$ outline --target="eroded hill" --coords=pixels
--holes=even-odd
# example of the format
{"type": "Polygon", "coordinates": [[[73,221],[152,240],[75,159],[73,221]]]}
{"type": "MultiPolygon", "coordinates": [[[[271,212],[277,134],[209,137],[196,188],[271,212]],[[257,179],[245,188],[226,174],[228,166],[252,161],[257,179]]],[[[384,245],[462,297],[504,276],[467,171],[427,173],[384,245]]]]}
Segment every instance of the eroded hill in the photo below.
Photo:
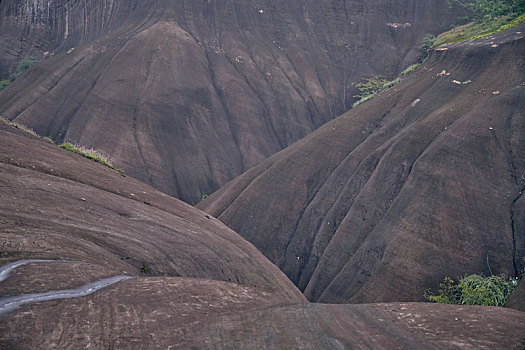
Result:
{"type": "Polygon", "coordinates": [[[23,132],[0,123],[0,282],[0,349],[204,348],[225,349],[238,348],[317,349],[349,348],[402,349],[478,348],[505,349],[518,347],[523,340],[524,312],[494,307],[476,307],[414,303],[355,305],[308,304],[290,281],[252,246],[222,224],[204,213],[135,180],[23,132]],[[72,296],[71,289],[107,277],[124,274],[131,277],[87,294],[72,296]],[[46,301],[36,300],[34,296],[49,291],[65,294],[66,289],[70,296],[46,301]],[[35,259],[4,273],[9,263],[20,263],[20,259],[35,259]],[[27,303],[11,309],[8,304],[17,298],[27,298],[27,303]]]}
{"type": "Polygon", "coordinates": [[[257,249],[221,223],[190,206],[129,177],[124,177],[117,172],[10,127],[0,122],[0,158],[1,242],[0,259],[4,262],[28,259],[59,259],[63,262],[43,264],[48,268],[28,271],[31,275],[23,275],[26,286],[15,279],[2,284],[3,296],[13,293],[29,292],[36,286],[28,280],[51,280],[50,284],[36,289],[40,291],[76,286],[80,283],[117,275],[178,276],[219,280],[257,287],[261,290],[301,301],[302,296],[281,272],[259,253],[257,249]],[[61,264],[62,283],[58,283],[55,268],[61,264]]]}
{"type": "Polygon", "coordinates": [[[93,0],[85,1],[48,0],[28,1],[5,0],[0,3],[0,73],[5,78],[21,58],[32,55],[46,60],[15,81],[0,94],[0,114],[28,126],[58,142],[69,141],[98,149],[109,155],[127,173],[165,192],[192,203],[276,152],[293,143],[350,108],[356,91],[351,84],[364,76],[379,74],[392,77],[417,60],[421,40],[426,33],[436,34],[448,28],[457,15],[443,0],[349,1],[280,1],[269,3],[254,0],[244,1],[93,0]]]}
{"type": "Polygon", "coordinates": [[[288,275],[310,300],[324,302],[421,301],[426,288],[435,288],[445,276],[463,276],[473,273],[520,275],[525,265],[525,201],[522,195],[525,183],[525,70],[523,58],[525,24],[497,35],[439,48],[433,52],[429,61],[395,86],[333,121],[229,183],[198,206],[220,219],[251,242],[288,275]]]}

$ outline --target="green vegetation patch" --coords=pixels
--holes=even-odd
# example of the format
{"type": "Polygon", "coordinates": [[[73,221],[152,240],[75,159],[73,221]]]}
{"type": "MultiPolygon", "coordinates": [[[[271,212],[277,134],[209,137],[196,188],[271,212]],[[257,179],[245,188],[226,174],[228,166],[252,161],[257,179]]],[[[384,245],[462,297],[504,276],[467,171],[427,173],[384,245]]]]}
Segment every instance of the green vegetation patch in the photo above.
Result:
{"type": "Polygon", "coordinates": [[[26,71],[29,69],[39,61],[36,58],[32,57],[25,57],[18,63],[15,72],[11,75],[9,79],[4,80],[0,80],[0,91],[1,91],[5,88],[13,81],[26,71]]]}
{"type": "Polygon", "coordinates": [[[409,74],[418,68],[422,62],[423,63],[427,60],[429,50],[442,44],[455,42],[468,39],[477,39],[481,37],[493,34],[506,29],[511,28],[525,21],[525,0],[449,0],[449,5],[456,5],[467,9],[471,14],[472,22],[455,28],[436,37],[431,34],[425,35],[419,48],[420,54],[418,62],[410,66],[400,73],[396,79],[389,81],[379,75],[361,79],[361,81],[352,83],[360,92],[352,97],[359,99],[352,105],[355,107],[371,99],[381,92],[397,84],[402,76],[409,74]]]}
{"type": "Polygon", "coordinates": [[[2,117],[0,117],[0,122],[2,122],[6,124],[11,126],[28,133],[34,136],[39,137],[41,137],[35,131],[21,124],[11,121],[8,120],[2,117]]]}
{"type": "Polygon", "coordinates": [[[386,80],[383,76],[378,75],[368,78],[364,78],[359,82],[355,82],[351,84],[359,90],[359,94],[352,96],[359,99],[353,104],[353,108],[371,99],[379,93],[393,86],[400,81],[399,77],[391,81],[386,80]]]}
{"type": "Polygon", "coordinates": [[[412,72],[417,69],[420,65],[419,62],[408,67],[402,72],[401,71],[400,76],[403,76],[408,74],[412,72]]]}
{"type": "MultiPolygon", "coordinates": [[[[80,146],[67,142],[59,146],[59,147],[66,150],[71,151],[89,159],[104,165],[118,172],[125,177],[125,173],[121,170],[113,166],[109,161],[106,156],[99,152],[91,148],[80,146]]],[[[43,137],[39,135],[33,130],[21,124],[14,122],[8,120],[0,116],[0,121],[6,124],[40,138],[46,141],[54,144],[54,142],[51,138],[47,137],[43,137]]],[[[150,204],[145,202],[146,204],[150,205],[150,204]]]]}
{"type": "Polygon", "coordinates": [[[429,291],[425,292],[425,298],[430,301],[438,303],[467,305],[503,306],[515,287],[519,283],[517,278],[506,279],[500,276],[493,276],[485,277],[476,274],[461,278],[457,283],[449,277],[445,277],[442,283],[440,283],[437,295],[433,295],[429,291]]]}
{"type": "Polygon", "coordinates": [[[472,39],[473,40],[481,38],[485,36],[491,35],[518,25],[525,21],[525,14],[523,14],[518,17],[512,19],[508,16],[502,17],[494,20],[489,23],[484,23],[472,22],[462,26],[460,26],[439,35],[433,46],[434,48],[444,44],[458,42],[464,40],[472,39]]]}
{"type": "Polygon", "coordinates": [[[438,36],[432,47],[436,47],[444,44],[457,42],[462,40],[475,39],[494,34],[521,24],[525,21],[525,0],[449,0],[449,4],[458,5],[468,10],[471,14],[471,18],[472,22],[452,29],[438,36]]]}
{"type": "Polygon", "coordinates": [[[118,170],[108,161],[107,157],[102,154],[94,149],[81,146],[67,142],[58,146],[66,150],[71,151],[89,159],[104,165],[114,170],[118,170]]]}
{"type": "Polygon", "coordinates": [[[420,56],[417,63],[411,65],[401,72],[398,77],[390,81],[379,75],[374,76],[367,78],[362,78],[361,81],[352,83],[358,90],[360,92],[352,97],[359,99],[353,104],[353,108],[371,99],[381,92],[395,85],[400,81],[401,77],[409,74],[414,71],[427,59],[429,50],[436,38],[436,37],[428,33],[423,39],[421,46],[419,48],[420,52],[420,56]]]}
{"type": "Polygon", "coordinates": [[[150,274],[151,272],[151,270],[145,265],[143,263],[141,269],[140,267],[140,272],[144,274],[150,274]]]}
{"type": "Polygon", "coordinates": [[[1,91],[10,84],[11,81],[9,80],[0,80],[0,91],[1,91]]]}
{"type": "Polygon", "coordinates": [[[15,80],[17,78],[22,74],[29,69],[38,62],[36,58],[32,57],[25,57],[19,62],[15,71],[10,77],[11,81],[15,80]]]}
{"type": "Polygon", "coordinates": [[[430,34],[426,34],[423,39],[421,44],[419,47],[420,55],[418,60],[420,63],[424,63],[428,59],[429,53],[429,51],[433,46],[437,39],[434,35],[430,34]]]}
{"type": "Polygon", "coordinates": [[[525,12],[525,1],[521,0],[448,0],[449,5],[456,5],[464,8],[470,11],[473,17],[473,20],[479,22],[486,22],[499,17],[509,15],[513,15],[516,17],[524,12],[525,12]]]}

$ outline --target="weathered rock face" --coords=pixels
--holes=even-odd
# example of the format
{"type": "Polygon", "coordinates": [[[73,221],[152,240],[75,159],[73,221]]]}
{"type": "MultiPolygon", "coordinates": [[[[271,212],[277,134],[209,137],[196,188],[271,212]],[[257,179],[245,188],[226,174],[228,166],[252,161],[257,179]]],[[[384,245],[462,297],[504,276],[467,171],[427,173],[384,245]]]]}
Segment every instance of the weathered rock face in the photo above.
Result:
{"type": "Polygon", "coordinates": [[[521,282],[516,287],[511,295],[507,301],[505,305],[505,307],[523,311],[525,312],[525,279],[522,278],[521,282]]]}
{"type": "Polygon", "coordinates": [[[475,273],[516,275],[524,268],[525,246],[525,200],[522,195],[525,184],[525,72],[523,61],[525,25],[498,35],[457,45],[433,53],[430,61],[396,86],[335,120],[226,185],[200,205],[253,243],[294,281],[310,300],[325,302],[356,302],[421,300],[425,289],[436,287],[445,276],[455,277],[475,273]]]}
{"type": "Polygon", "coordinates": [[[20,57],[46,51],[54,55],[18,79],[0,94],[0,113],[60,142],[66,140],[97,148],[111,156],[116,164],[132,176],[189,202],[193,202],[264,159],[301,138],[350,108],[355,91],[352,82],[379,73],[392,77],[417,59],[419,43],[426,33],[437,33],[447,28],[454,18],[444,0],[424,1],[409,0],[383,1],[280,1],[269,3],[257,1],[181,1],[96,0],[84,1],[5,1],[0,2],[1,18],[0,74],[6,76],[20,57]]]}
{"type": "Polygon", "coordinates": [[[136,348],[255,349],[269,348],[274,349],[405,349],[516,349],[522,344],[525,327],[525,312],[502,308],[430,304],[426,303],[403,303],[356,305],[299,304],[273,305],[268,302],[268,296],[254,289],[223,282],[181,278],[137,278],[122,282],[81,299],[62,300],[26,306],[0,319],[0,347],[7,349],[61,348],[66,349],[136,348]]]}
{"type": "Polygon", "coordinates": [[[413,303],[387,303],[362,305],[336,305],[308,303],[298,289],[254,247],[217,220],[186,204],[137,181],[0,122],[0,304],[0,349],[199,348],[230,349],[234,348],[317,349],[349,348],[398,349],[421,349],[466,348],[513,349],[523,344],[525,312],[503,308],[413,303]],[[64,298],[64,291],[117,275],[128,275],[129,279],[122,280],[88,295],[64,298]],[[5,264],[23,259],[47,259],[19,266],[6,276],[5,264]],[[35,301],[35,293],[60,292],[62,299],[35,301]],[[16,297],[30,301],[14,310],[6,306],[16,297]]]}
{"type": "Polygon", "coordinates": [[[46,142],[39,140],[0,122],[0,229],[2,233],[0,243],[0,264],[26,259],[61,259],[65,262],[44,264],[41,269],[27,268],[16,278],[1,282],[0,297],[11,294],[40,292],[67,288],[110,276],[123,275],[180,276],[224,281],[257,288],[262,292],[271,295],[270,300],[301,301],[304,297],[277,267],[272,264],[254,247],[217,220],[190,206],[129,177],[124,178],[117,172],[46,142]]]}
{"type": "Polygon", "coordinates": [[[139,20],[144,15],[140,12],[144,7],[138,8],[139,1],[90,0],[86,1],[43,0],[25,0],[21,1],[5,0],[0,3],[0,38],[0,78],[6,78],[15,68],[17,61],[24,57],[31,56],[43,58],[45,53],[52,55],[98,38],[112,31],[139,20]]]}

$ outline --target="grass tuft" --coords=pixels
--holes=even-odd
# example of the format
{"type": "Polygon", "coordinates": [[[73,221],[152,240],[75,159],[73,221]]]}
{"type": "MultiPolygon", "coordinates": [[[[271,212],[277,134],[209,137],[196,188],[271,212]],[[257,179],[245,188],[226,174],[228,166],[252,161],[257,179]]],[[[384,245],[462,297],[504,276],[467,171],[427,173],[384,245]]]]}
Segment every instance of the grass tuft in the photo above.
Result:
{"type": "Polygon", "coordinates": [[[363,82],[357,83],[352,84],[357,87],[360,92],[360,94],[353,96],[359,98],[351,107],[355,107],[371,99],[381,92],[395,85],[400,81],[399,77],[391,81],[386,80],[379,76],[374,76],[374,77],[363,79],[363,82]]]}
{"type": "Polygon", "coordinates": [[[1,91],[10,84],[11,81],[8,79],[6,80],[0,80],[0,91],[1,91]]]}
{"type": "Polygon", "coordinates": [[[94,150],[94,149],[81,146],[67,142],[58,146],[64,149],[78,154],[84,157],[99,163],[108,167],[114,170],[118,171],[109,161],[107,157],[98,151],[94,150]]]}
{"type": "Polygon", "coordinates": [[[410,73],[417,69],[420,65],[420,63],[416,63],[408,67],[402,72],[401,71],[400,76],[408,75],[410,73]]]}
{"type": "Polygon", "coordinates": [[[38,62],[36,58],[32,57],[25,57],[19,62],[15,71],[11,77],[10,78],[11,81],[13,81],[38,62]]]}
{"type": "MultiPolygon", "coordinates": [[[[66,150],[76,153],[84,157],[104,165],[120,173],[124,177],[126,177],[125,173],[121,170],[113,166],[109,161],[107,157],[98,151],[94,150],[94,149],[76,145],[68,142],[60,145],[59,147],[66,150]]],[[[39,135],[33,130],[25,126],[15,122],[10,121],[5,118],[0,116],[0,121],[6,124],[40,138],[50,143],[55,144],[51,138],[47,137],[43,137],[39,135]]],[[[150,205],[149,203],[146,204],[150,205]]]]}
{"type": "Polygon", "coordinates": [[[39,137],[40,137],[34,130],[23,125],[12,121],[10,121],[2,117],[0,117],[0,121],[6,124],[11,126],[28,133],[34,136],[39,137]]]}

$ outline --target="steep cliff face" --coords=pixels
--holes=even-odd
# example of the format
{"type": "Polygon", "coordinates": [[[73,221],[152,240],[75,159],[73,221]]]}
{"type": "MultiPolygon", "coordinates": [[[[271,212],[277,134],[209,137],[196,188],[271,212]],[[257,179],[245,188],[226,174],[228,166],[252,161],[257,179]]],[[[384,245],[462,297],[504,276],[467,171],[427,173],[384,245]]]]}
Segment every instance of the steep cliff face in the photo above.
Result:
{"type": "Polygon", "coordinates": [[[1,4],[1,35],[4,46],[0,48],[1,68],[5,76],[20,57],[48,50],[52,56],[18,79],[0,94],[0,113],[60,142],[67,140],[97,148],[106,153],[129,174],[189,202],[193,202],[269,156],[296,141],[348,109],[356,92],[351,82],[379,73],[392,77],[417,59],[419,43],[426,33],[437,33],[447,28],[454,18],[444,0],[424,1],[406,0],[369,2],[324,0],[320,1],[167,1],[35,1],[17,2],[3,0],[1,4]]]}
{"type": "Polygon", "coordinates": [[[137,16],[140,12],[135,1],[92,0],[78,1],[54,0],[2,0],[0,4],[0,58],[0,74],[4,79],[13,70],[19,60],[24,57],[33,56],[42,59],[47,56],[98,38],[123,25],[138,20],[143,15],[137,16]]]}
{"type": "Polygon", "coordinates": [[[525,189],[525,72],[523,61],[525,24],[498,35],[434,51],[430,61],[396,86],[340,117],[226,185],[199,206],[216,216],[254,244],[292,279],[310,300],[325,302],[365,302],[403,300],[421,300],[426,288],[435,288],[444,276],[462,276],[473,273],[518,275],[525,265],[525,201],[522,194],[525,189]]]}

